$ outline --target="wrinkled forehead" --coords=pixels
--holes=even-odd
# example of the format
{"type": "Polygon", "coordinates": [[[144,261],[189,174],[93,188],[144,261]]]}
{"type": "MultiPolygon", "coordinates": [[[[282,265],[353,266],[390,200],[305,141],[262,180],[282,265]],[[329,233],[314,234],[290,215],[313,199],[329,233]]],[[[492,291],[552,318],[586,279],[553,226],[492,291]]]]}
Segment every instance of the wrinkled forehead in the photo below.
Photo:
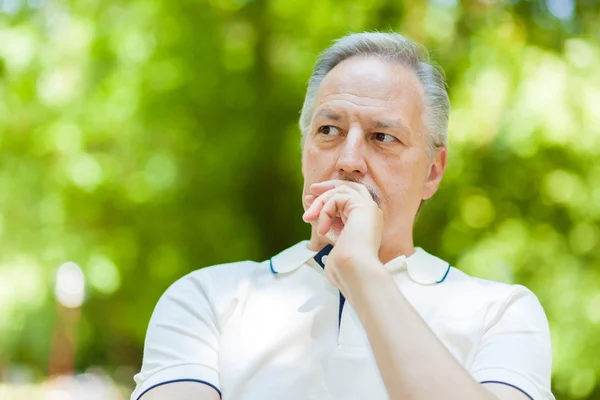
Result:
{"type": "Polygon", "coordinates": [[[354,57],[340,63],[325,76],[318,89],[313,116],[317,114],[322,108],[337,109],[341,112],[359,111],[363,114],[407,120],[407,124],[417,128],[416,124],[422,121],[424,106],[424,92],[421,84],[415,72],[408,67],[399,63],[374,57],[354,57]]]}

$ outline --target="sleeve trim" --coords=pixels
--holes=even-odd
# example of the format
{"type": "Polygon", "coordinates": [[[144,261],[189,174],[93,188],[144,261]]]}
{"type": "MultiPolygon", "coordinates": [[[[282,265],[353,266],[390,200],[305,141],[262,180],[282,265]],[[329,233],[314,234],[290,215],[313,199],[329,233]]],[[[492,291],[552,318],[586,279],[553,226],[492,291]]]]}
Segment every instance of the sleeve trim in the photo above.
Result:
{"type": "Polygon", "coordinates": [[[208,382],[202,380],[196,379],[174,379],[176,380],[171,380],[155,384],[142,392],[137,398],[136,400],[140,400],[141,397],[149,391],[159,386],[161,386],[167,384],[181,382],[194,382],[203,384],[211,387],[215,390],[216,390],[219,395],[220,398],[222,398],[222,395],[220,390],[214,385],[208,382]]]}
{"type": "Polygon", "coordinates": [[[526,392],[522,389],[512,384],[506,382],[489,380],[490,381],[483,381],[479,383],[482,384],[489,384],[487,383],[500,384],[505,385],[513,388],[519,391],[529,398],[530,400],[534,400],[532,396],[531,396],[526,392]]]}

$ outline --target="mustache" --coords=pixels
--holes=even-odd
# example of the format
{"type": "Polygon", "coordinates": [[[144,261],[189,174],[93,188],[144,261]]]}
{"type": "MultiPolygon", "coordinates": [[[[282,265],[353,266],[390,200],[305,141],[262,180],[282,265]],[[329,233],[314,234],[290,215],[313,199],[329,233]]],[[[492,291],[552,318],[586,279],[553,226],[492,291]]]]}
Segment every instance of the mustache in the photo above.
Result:
{"type": "Polygon", "coordinates": [[[370,194],[373,200],[377,205],[380,209],[381,207],[381,200],[379,195],[376,189],[358,179],[349,177],[339,177],[340,180],[352,182],[360,184],[366,187],[370,194]]]}

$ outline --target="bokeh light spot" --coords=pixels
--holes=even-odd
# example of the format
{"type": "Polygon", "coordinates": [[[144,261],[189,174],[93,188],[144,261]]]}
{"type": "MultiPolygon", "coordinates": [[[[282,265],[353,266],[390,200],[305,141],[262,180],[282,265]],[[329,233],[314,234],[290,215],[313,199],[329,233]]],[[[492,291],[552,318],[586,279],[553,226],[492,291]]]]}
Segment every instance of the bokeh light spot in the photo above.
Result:
{"type": "Polygon", "coordinates": [[[90,192],[94,190],[103,180],[103,171],[99,162],[92,156],[86,153],[81,153],[70,159],[69,165],[69,177],[73,183],[83,190],[90,192]]]}
{"type": "Polygon", "coordinates": [[[488,198],[480,195],[475,195],[469,197],[462,202],[461,207],[461,214],[463,219],[467,225],[473,228],[478,229],[484,228],[490,225],[495,220],[495,210],[493,205],[488,198]]]}
{"type": "Polygon", "coordinates": [[[554,170],[545,176],[543,183],[544,192],[551,201],[564,204],[571,204],[578,198],[583,195],[580,182],[576,176],[570,172],[563,170],[554,170]]]}
{"type": "Polygon", "coordinates": [[[589,319],[592,323],[596,324],[600,323],[600,292],[594,294],[590,299],[587,305],[586,310],[587,315],[589,319]]]}
{"type": "Polygon", "coordinates": [[[559,19],[564,20],[568,20],[572,18],[575,9],[574,0],[547,0],[547,5],[548,9],[552,15],[559,19]]]}
{"type": "Polygon", "coordinates": [[[67,262],[59,266],[56,277],[55,294],[57,301],[64,306],[68,308],[75,308],[80,307],[83,303],[85,295],[85,279],[81,268],[73,262],[67,262]]]}
{"type": "Polygon", "coordinates": [[[576,225],[575,225],[569,234],[569,240],[571,248],[577,253],[582,254],[586,253],[590,251],[596,246],[598,239],[598,228],[588,223],[581,223],[576,225]]]}
{"type": "Polygon", "coordinates": [[[121,281],[119,271],[113,262],[105,256],[96,254],[92,256],[89,262],[87,270],[87,275],[90,286],[101,293],[109,295],[115,292],[120,287],[121,281]]]}
{"type": "Polygon", "coordinates": [[[173,159],[169,154],[163,153],[156,153],[151,156],[146,165],[144,171],[144,176],[149,185],[155,189],[160,190],[170,187],[174,182],[177,175],[177,170],[173,159]]]}

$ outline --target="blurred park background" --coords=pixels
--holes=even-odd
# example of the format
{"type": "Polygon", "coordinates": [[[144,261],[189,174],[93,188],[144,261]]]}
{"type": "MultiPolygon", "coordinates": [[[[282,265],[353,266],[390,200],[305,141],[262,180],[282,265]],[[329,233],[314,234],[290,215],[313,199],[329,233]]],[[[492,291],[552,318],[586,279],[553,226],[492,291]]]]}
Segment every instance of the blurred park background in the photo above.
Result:
{"type": "Polygon", "coordinates": [[[352,31],[393,29],[425,45],[447,74],[452,104],[449,169],[438,194],[424,207],[417,226],[416,243],[467,272],[480,277],[527,285],[537,294],[550,320],[554,348],[553,389],[558,399],[600,399],[600,2],[596,0],[414,1],[386,0],[187,0],[169,1],[147,0],[0,0],[0,399],[126,399],[131,390],[133,373],[139,370],[146,326],[157,299],[174,280],[193,270],[213,264],[246,259],[262,260],[307,237],[309,229],[301,220],[300,136],[297,121],[309,75],[317,55],[331,40],[352,31]]]}

